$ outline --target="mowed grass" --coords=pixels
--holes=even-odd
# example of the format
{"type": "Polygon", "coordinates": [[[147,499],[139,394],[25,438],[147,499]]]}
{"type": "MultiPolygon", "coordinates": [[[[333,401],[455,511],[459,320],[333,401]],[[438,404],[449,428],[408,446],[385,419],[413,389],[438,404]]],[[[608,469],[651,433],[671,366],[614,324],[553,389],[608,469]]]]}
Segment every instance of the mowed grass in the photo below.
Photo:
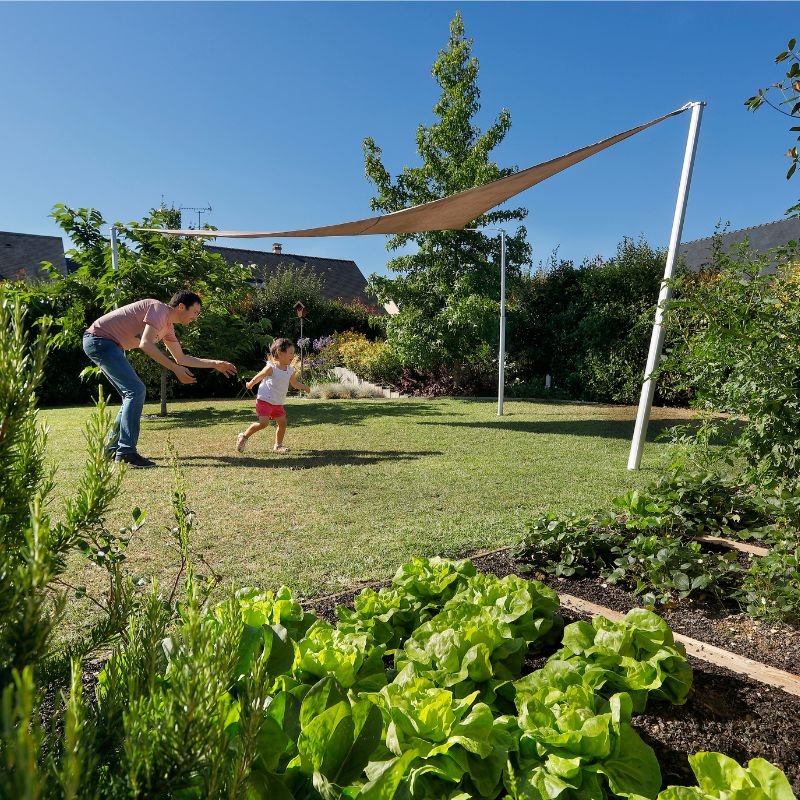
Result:
{"type": "MultiPolygon", "coordinates": [[[[508,401],[500,418],[493,400],[435,399],[326,401],[295,398],[288,401],[287,456],[272,453],[274,428],[252,437],[244,454],[235,452],[235,436],[255,418],[251,401],[172,402],[168,418],[155,418],[156,405],[146,406],[139,451],[160,463],[157,470],[126,470],[120,494],[107,521],[111,530],[130,523],[130,510],[136,506],[147,512],[147,522],[128,549],[128,564],[133,574],[168,586],[176,573],[176,556],[167,546],[174,478],[166,451],[170,443],[177,453],[194,519],[192,546],[222,578],[222,586],[256,585],[271,589],[285,583],[304,596],[331,593],[357,582],[385,578],[412,555],[457,554],[514,543],[524,531],[526,522],[546,512],[591,512],[610,507],[610,499],[650,480],[666,446],[652,441],[659,429],[686,421],[688,411],[654,408],[641,473],[625,469],[636,410],[631,407],[508,401]]],[[[50,428],[48,454],[58,465],[55,517],[83,467],[85,449],[82,428],[91,408],[73,407],[41,411],[50,428]]],[[[103,572],[73,559],[67,580],[99,591],[103,572]]],[[[74,606],[67,620],[68,629],[79,628],[92,616],[74,606]]]]}

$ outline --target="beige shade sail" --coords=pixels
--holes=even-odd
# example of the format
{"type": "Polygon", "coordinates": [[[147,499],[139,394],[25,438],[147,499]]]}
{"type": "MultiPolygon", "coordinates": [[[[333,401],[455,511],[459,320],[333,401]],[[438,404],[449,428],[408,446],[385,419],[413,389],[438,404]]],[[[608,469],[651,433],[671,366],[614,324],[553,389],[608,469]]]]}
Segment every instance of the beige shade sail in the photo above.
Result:
{"type": "Polygon", "coordinates": [[[447,197],[380,216],[320,227],[285,231],[229,231],[150,229],[137,229],[175,235],[232,238],[272,238],[346,236],[380,234],[403,234],[429,231],[461,229],[486,212],[521,192],[590,157],[609,147],[686,110],[689,104],[668,114],[593,144],[480,186],[468,189],[447,197]]]}

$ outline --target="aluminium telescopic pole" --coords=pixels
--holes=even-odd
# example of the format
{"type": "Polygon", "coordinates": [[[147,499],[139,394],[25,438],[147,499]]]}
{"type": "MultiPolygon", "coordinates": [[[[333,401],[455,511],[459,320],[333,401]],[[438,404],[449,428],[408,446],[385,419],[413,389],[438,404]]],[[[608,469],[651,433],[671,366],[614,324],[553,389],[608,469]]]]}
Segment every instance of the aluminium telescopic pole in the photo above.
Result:
{"type": "Polygon", "coordinates": [[[631,470],[639,470],[655,388],[655,382],[652,377],[660,359],[664,340],[663,322],[664,308],[671,295],[671,289],[669,282],[672,278],[680,244],[697,144],[697,140],[704,102],[693,102],[686,105],[692,111],[687,142],[679,186],[663,280],[661,284],[650,345],[627,468],[631,470]]]}
{"type": "Polygon", "coordinates": [[[112,268],[115,274],[118,272],[118,255],[117,232],[117,227],[112,225],[110,229],[111,237],[111,250],[112,268]]]}
{"type": "Polygon", "coordinates": [[[501,250],[501,273],[500,316],[499,345],[498,388],[498,402],[497,415],[502,416],[503,412],[505,369],[505,349],[506,327],[506,234],[504,230],[500,228],[501,250]]]}

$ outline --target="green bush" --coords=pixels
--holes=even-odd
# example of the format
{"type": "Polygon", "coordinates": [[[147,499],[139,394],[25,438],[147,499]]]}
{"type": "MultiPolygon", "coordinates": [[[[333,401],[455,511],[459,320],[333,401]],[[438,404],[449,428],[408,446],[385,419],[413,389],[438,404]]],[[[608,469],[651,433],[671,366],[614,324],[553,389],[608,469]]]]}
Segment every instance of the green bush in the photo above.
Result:
{"type": "Polygon", "coordinates": [[[320,351],[321,358],[330,366],[342,366],[352,371],[359,377],[370,382],[381,384],[395,384],[401,375],[401,366],[399,360],[391,346],[386,341],[371,341],[362,334],[350,331],[335,335],[320,351]]]}
{"type": "MultiPolygon", "coordinates": [[[[573,262],[552,258],[548,269],[516,279],[510,285],[508,326],[509,384],[535,385],[548,373],[552,376],[554,389],[578,399],[631,403],[636,401],[640,390],[659,288],[664,272],[665,251],[652,249],[643,239],[637,242],[627,238],[618,245],[616,255],[607,261],[586,261],[577,268],[573,262]]],[[[659,388],[660,400],[673,395],[662,382],[659,388]]]]}

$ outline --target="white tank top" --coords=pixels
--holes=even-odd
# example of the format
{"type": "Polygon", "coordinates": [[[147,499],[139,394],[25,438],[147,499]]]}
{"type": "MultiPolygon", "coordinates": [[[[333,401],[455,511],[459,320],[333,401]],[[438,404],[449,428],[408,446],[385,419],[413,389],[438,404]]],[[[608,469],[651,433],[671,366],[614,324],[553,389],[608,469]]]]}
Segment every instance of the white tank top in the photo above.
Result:
{"type": "Polygon", "coordinates": [[[257,393],[257,398],[273,405],[283,405],[289,388],[289,381],[295,369],[290,365],[284,370],[274,363],[272,365],[272,374],[263,379],[260,383],[257,393]]]}

